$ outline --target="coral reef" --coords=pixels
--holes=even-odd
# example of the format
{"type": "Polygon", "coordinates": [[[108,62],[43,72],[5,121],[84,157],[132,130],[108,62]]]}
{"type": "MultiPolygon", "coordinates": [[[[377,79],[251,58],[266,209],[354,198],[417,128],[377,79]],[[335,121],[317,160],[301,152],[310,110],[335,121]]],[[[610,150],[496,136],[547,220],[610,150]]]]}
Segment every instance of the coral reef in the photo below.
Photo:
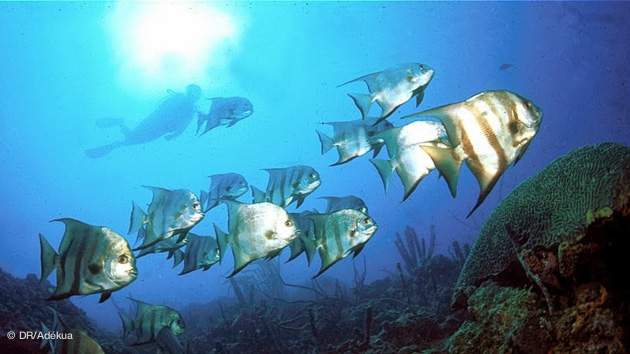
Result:
{"type": "Polygon", "coordinates": [[[49,297],[53,285],[47,281],[40,285],[38,277],[31,273],[24,279],[16,278],[0,269],[0,353],[48,353],[48,350],[39,348],[40,342],[35,340],[23,339],[9,340],[6,335],[10,330],[18,333],[22,331],[42,331],[41,323],[51,326],[53,316],[49,307],[53,308],[59,312],[68,326],[72,328],[82,329],[101,344],[106,353],[135,353],[128,350],[119,342],[114,334],[109,334],[105,331],[100,329],[91,322],[83,311],[75,306],[68,300],[56,301],[52,302],[44,300],[49,297]]]}

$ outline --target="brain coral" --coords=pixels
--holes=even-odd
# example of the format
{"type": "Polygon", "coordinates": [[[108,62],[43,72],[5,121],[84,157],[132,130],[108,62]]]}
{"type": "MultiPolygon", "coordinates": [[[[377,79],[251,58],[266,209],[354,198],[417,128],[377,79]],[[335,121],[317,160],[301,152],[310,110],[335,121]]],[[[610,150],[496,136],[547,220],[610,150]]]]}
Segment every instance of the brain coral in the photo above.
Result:
{"type": "Polygon", "coordinates": [[[477,286],[484,281],[497,276],[518,260],[513,242],[508,235],[508,230],[522,245],[523,249],[532,249],[537,246],[550,247],[564,241],[576,240],[583,235],[587,225],[587,213],[602,207],[609,207],[615,210],[627,206],[630,195],[630,147],[612,143],[604,143],[576,149],[557,159],[537,174],[515,188],[495,209],[484,225],[466,262],[459,277],[456,288],[460,290],[468,286],[477,286]]]}

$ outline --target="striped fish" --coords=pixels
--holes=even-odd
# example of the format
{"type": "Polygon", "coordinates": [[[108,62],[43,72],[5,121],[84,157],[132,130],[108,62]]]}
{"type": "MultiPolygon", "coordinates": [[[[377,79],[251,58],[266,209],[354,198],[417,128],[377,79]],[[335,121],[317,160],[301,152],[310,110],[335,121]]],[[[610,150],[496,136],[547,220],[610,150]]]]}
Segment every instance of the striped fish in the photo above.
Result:
{"type": "Polygon", "coordinates": [[[472,214],[486,198],[499,178],[511,163],[515,164],[520,160],[538,131],[542,120],[542,111],[530,101],[510,91],[487,91],[478,94],[465,101],[436,108],[409,116],[410,117],[434,117],[440,119],[445,126],[452,148],[445,148],[422,146],[422,149],[430,155],[437,168],[446,179],[452,195],[456,195],[457,182],[461,165],[464,160],[478,181],[480,188],[480,194],[476,204],[468,215],[472,214]]]}
{"type": "Polygon", "coordinates": [[[344,209],[352,209],[357,210],[365,214],[368,214],[368,209],[364,201],[360,198],[353,195],[347,195],[349,196],[337,197],[333,196],[321,197],[317,199],[325,199],[327,202],[327,207],[325,213],[330,213],[344,209]]]}
{"type": "Polygon", "coordinates": [[[40,347],[42,350],[45,346],[49,346],[51,354],[73,354],[77,353],[94,354],[104,354],[104,352],[100,345],[83,330],[69,328],[61,319],[57,311],[49,307],[49,308],[54,314],[53,324],[50,330],[48,328],[44,323],[41,323],[43,334],[54,332],[60,335],[61,338],[51,339],[52,338],[42,339],[40,347]]]}
{"type": "Polygon", "coordinates": [[[435,71],[427,65],[416,63],[407,63],[405,64],[400,64],[382,71],[366,75],[352,80],[338,86],[341,86],[358,81],[363,81],[368,85],[369,94],[349,94],[357,107],[361,112],[364,119],[367,115],[372,105],[375,101],[381,108],[382,112],[380,117],[375,121],[377,123],[388,117],[392,113],[401,105],[407,102],[414,96],[416,96],[416,107],[423,101],[425,87],[430,83],[435,71]]]}
{"type": "Polygon", "coordinates": [[[172,190],[156,187],[144,186],[153,192],[153,198],[146,214],[134,201],[130,221],[129,233],[138,232],[138,239],[144,242],[134,250],[144,249],[153,245],[161,241],[177,235],[177,244],[183,240],[190,229],[201,221],[205,216],[200,203],[196,196],[191,192],[184,189],[172,190]]]}
{"type": "Polygon", "coordinates": [[[377,231],[378,227],[374,220],[367,215],[359,211],[351,209],[344,209],[333,213],[325,214],[314,214],[306,216],[313,220],[315,228],[315,241],[301,237],[308,251],[313,253],[318,249],[322,264],[319,271],[314,278],[320,275],[334,264],[353,253],[355,257],[361,252],[366,243],[374,234],[377,231]]]}
{"type": "Polygon", "coordinates": [[[336,122],[322,123],[332,125],[334,130],[334,134],[332,138],[321,132],[317,131],[321,145],[321,151],[322,155],[326,153],[334,147],[337,147],[339,157],[337,162],[330,166],[335,166],[345,163],[357,157],[362,156],[374,149],[374,156],[378,155],[384,142],[370,138],[375,134],[393,127],[391,123],[385,120],[379,123],[374,123],[379,119],[375,118],[366,118],[368,119],[343,122],[336,122]]]}
{"type": "Polygon", "coordinates": [[[253,106],[247,98],[239,97],[218,97],[214,98],[211,98],[212,104],[208,114],[198,114],[197,134],[205,123],[204,131],[198,135],[203,135],[213,129],[222,125],[226,125],[230,127],[253,114],[253,106]]]}
{"type": "Polygon", "coordinates": [[[123,326],[123,341],[134,346],[155,342],[157,337],[161,330],[166,328],[171,331],[173,335],[178,336],[185,332],[185,324],[181,315],[175,310],[169,307],[161,305],[154,305],[133,299],[131,299],[137,306],[135,320],[132,320],[124,315],[119,313],[123,326]]]}
{"type": "Polygon", "coordinates": [[[305,198],[321,185],[321,179],[319,173],[309,166],[298,165],[286,168],[265,169],[269,174],[269,179],[265,193],[252,186],[253,203],[268,202],[275,204],[281,207],[285,207],[296,201],[299,209],[305,198]]]}
{"type": "Polygon", "coordinates": [[[385,141],[390,159],[370,159],[371,163],[375,166],[381,178],[386,192],[393,172],[396,171],[404,187],[403,201],[407,199],[416,188],[422,179],[433,170],[435,166],[430,156],[419,147],[420,145],[437,146],[445,148],[449,146],[447,135],[443,125],[437,122],[427,121],[416,121],[401,127],[392,128],[375,135],[374,138],[385,141]]]}
{"type": "Polygon", "coordinates": [[[106,227],[94,226],[69,218],[52,220],[65,223],[65,231],[59,249],[59,254],[55,251],[43,235],[39,234],[41,253],[41,283],[47,278],[53,270],[57,269],[56,280],[56,288],[49,300],[61,300],[74,295],[85,295],[101,293],[100,302],[107,300],[112,292],[120,289],[128,285],[136,279],[138,274],[134,256],[127,241],[121,236],[106,227]]]}
{"type": "Polygon", "coordinates": [[[184,254],[184,267],[180,275],[186,274],[195,270],[203,268],[205,272],[214,264],[220,261],[220,254],[218,244],[215,238],[210,236],[200,236],[189,232],[188,237],[189,241],[184,254]]]}
{"type": "Polygon", "coordinates": [[[235,173],[228,173],[226,174],[217,174],[209,176],[211,180],[209,191],[202,191],[200,195],[200,200],[202,205],[206,205],[206,212],[218,205],[219,205],[222,199],[229,199],[234,200],[247,192],[249,188],[248,183],[242,175],[235,173]]]}
{"type": "Polygon", "coordinates": [[[225,253],[226,247],[231,244],[234,258],[234,269],[229,277],[238,273],[248,264],[258,259],[265,257],[269,259],[274,257],[294,239],[298,236],[299,232],[293,219],[283,208],[271,203],[266,202],[253,204],[246,204],[228,200],[224,201],[228,207],[228,224],[229,234],[217,233],[217,239],[222,257],[225,253]]]}

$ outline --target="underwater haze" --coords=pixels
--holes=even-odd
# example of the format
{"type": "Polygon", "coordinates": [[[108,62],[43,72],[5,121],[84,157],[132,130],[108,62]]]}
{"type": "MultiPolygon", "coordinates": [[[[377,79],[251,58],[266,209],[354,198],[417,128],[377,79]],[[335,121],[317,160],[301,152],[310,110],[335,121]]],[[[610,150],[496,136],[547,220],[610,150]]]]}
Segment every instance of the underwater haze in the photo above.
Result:
{"type": "MultiPolygon", "coordinates": [[[[436,253],[450,255],[452,241],[472,244],[477,232],[499,201],[517,186],[558,157],[575,148],[601,142],[630,143],[630,31],[629,2],[96,2],[0,2],[0,269],[22,278],[31,272],[40,275],[40,232],[56,250],[64,234],[64,225],[52,219],[71,218],[112,229],[134,245],[136,234],[127,235],[133,201],[145,210],[153,195],[144,186],[189,190],[196,194],[209,189],[211,174],[241,173],[250,185],[264,190],[269,176],[263,169],[309,165],[321,175],[321,185],[299,206],[286,206],[288,212],[327,208],[323,197],[354,195],[363,199],[378,229],[356,258],[346,257],[317,278],[352,285],[356,268],[362,270],[365,259],[367,283],[391,275],[402,260],[393,240],[409,225],[425,238],[435,224],[436,253]],[[394,111],[387,120],[397,127],[414,121],[400,117],[464,100],[486,90],[510,90],[533,102],[544,114],[537,134],[519,163],[506,169],[481,206],[466,218],[478,199],[479,185],[468,168],[463,168],[457,184],[457,196],[453,198],[445,181],[437,172],[429,174],[403,203],[404,189],[397,176],[393,176],[386,193],[377,169],[369,162],[372,152],[336,167],[336,152],[322,153],[316,129],[332,137],[332,127],[320,123],[359,120],[362,114],[348,94],[369,92],[363,83],[339,84],[404,63],[422,63],[436,70],[417,109],[413,98],[394,111]],[[192,119],[180,136],[116,148],[101,157],[90,157],[85,151],[125,138],[120,129],[96,124],[104,119],[122,120],[133,129],[174,92],[184,92],[190,83],[203,90],[196,109],[207,113],[214,97],[245,97],[253,104],[253,114],[230,126],[223,125],[197,135],[197,117],[192,119]]],[[[113,294],[110,300],[99,304],[97,295],[70,297],[98,326],[117,331],[122,327],[115,305],[129,308],[127,297],[180,310],[191,304],[235,297],[227,277],[233,270],[233,253],[228,250],[220,263],[182,276],[162,252],[137,259],[138,279],[113,294]]],[[[286,249],[279,255],[281,276],[287,283],[309,285],[321,266],[317,256],[309,266],[303,256],[285,264],[289,254],[286,249]]],[[[219,204],[191,232],[215,237],[213,223],[228,232],[227,207],[219,204]]],[[[237,200],[252,203],[251,189],[237,200]]],[[[380,108],[374,103],[369,116],[379,116],[380,108]]],[[[378,158],[388,155],[384,148],[378,158]]]]}

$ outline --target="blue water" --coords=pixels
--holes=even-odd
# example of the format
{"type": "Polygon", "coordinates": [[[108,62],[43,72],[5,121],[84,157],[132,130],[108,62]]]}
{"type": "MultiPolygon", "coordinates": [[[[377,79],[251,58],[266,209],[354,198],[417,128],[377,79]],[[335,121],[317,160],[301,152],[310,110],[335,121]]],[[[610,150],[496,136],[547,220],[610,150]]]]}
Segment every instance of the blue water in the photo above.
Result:
{"type": "MultiPolygon", "coordinates": [[[[361,253],[366,257],[368,282],[385,276],[401,261],[392,239],[409,224],[425,237],[434,223],[438,234],[437,253],[447,253],[452,240],[472,243],[476,232],[501,197],[556,158],[576,147],[607,141],[630,144],[630,41],[630,2],[585,3],[481,2],[397,3],[374,2],[188,3],[183,13],[221,15],[195,30],[180,22],[159,21],[159,31],[142,21],[142,16],[167,3],[89,2],[2,3],[0,10],[0,267],[18,276],[40,272],[38,233],[43,233],[56,248],[63,234],[63,224],[48,222],[59,217],[71,217],[127,234],[132,200],[146,206],[152,194],[141,185],[189,189],[196,193],[209,187],[208,175],[231,172],[242,173],[250,184],[264,189],[268,177],[263,168],[311,165],[321,173],[323,184],[300,209],[325,208],[325,202],[316,197],[354,194],[364,199],[380,229],[361,253]],[[365,156],[338,167],[328,167],[338,159],[334,151],[322,156],[315,128],[332,134],[330,128],[317,123],[358,119],[360,114],[346,93],[367,91],[361,83],[336,88],[342,82],[407,61],[429,64],[436,72],[419,110],[461,101],[484,90],[509,89],[531,100],[545,112],[539,133],[518,165],[509,168],[482,206],[467,221],[465,217],[478,198],[478,186],[467,168],[462,169],[457,198],[451,198],[445,183],[433,172],[403,204],[403,188],[395,176],[386,195],[378,174],[365,156]],[[194,123],[177,139],[121,148],[100,159],[88,159],[83,150],[122,138],[117,129],[99,130],[94,123],[101,117],[123,117],[132,128],[154,109],[169,89],[182,92],[189,83],[200,85],[205,97],[238,96],[250,98],[256,113],[231,128],[218,128],[201,137],[196,136],[194,123]],[[174,37],[186,44],[172,52],[143,56],[151,40],[174,37]],[[196,30],[215,32],[216,36],[199,37],[196,30]],[[144,27],[147,36],[133,41],[144,27]]],[[[188,302],[204,302],[229,294],[224,277],[232,268],[232,255],[210,270],[181,276],[161,254],[139,259],[139,279],[112,297],[125,306],[125,296],[182,309],[188,302]]],[[[115,329],[121,325],[111,301],[97,305],[98,295],[71,299],[102,326],[115,329]]],[[[318,259],[309,268],[302,257],[280,268],[287,282],[304,283],[320,269],[318,259]]],[[[225,206],[212,210],[193,232],[213,236],[212,222],[226,229],[225,206]]],[[[346,258],[322,275],[352,284],[353,262],[346,258]]],[[[398,118],[418,111],[410,101],[390,117],[396,126],[408,123],[398,118]]],[[[210,101],[199,101],[205,111],[210,101]]],[[[250,202],[249,194],[240,199],[250,202]]]]}

